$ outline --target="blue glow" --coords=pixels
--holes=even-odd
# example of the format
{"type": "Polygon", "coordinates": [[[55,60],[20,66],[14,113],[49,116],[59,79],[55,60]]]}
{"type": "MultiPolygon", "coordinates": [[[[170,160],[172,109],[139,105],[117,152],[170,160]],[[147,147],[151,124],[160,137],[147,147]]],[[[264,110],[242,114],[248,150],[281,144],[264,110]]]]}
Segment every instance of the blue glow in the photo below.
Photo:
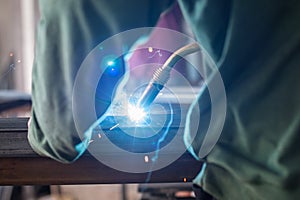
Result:
{"type": "Polygon", "coordinates": [[[106,62],[106,72],[111,76],[115,77],[119,75],[120,73],[120,66],[118,65],[119,63],[114,60],[110,59],[106,62]]]}
{"type": "Polygon", "coordinates": [[[119,74],[119,70],[114,67],[110,67],[112,68],[108,68],[108,71],[111,76],[118,76],[119,74]]]}
{"type": "Polygon", "coordinates": [[[155,155],[152,159],[152,161],[156,161],[158,159],[158,155],[160,148],[160,144],[164,141],[166,137],[173,122],[173,109],[169,103],[170,111],[170,119],[166,127],[164,134],[162,136],[158,141],[156,149],[155,155]]]}
{"type": "Polygon", "coordinates": [[[171,105],[169,103],[170,113],[170,119],[166,127],[165,131],[162,136],[163,137],[160,137],[157,143],[155,154],[153,158],[151,159],[153,164],[152,165],[150,170],[145,181],[145,183],[149,183],[150,181],[153,170],[152,169],[159,156],[158,153],[159,155],[160,146],[161,144],[165,139],[173,122],[173,109],[171,105]]]}

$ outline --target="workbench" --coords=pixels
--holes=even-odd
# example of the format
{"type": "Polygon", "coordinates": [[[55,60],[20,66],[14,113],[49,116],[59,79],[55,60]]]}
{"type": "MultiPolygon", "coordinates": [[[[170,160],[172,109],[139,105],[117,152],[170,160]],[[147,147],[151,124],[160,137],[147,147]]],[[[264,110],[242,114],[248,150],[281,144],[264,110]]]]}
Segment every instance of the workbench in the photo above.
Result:
{"type": "MultiPolygon", "coordinates": [[[[30,146],[27,140],[27,124],[28,118],[0,118],[0,185],[30,185],[77,184],[95,184],[118,183],[145,183],[149,173],[127,173],[113,169],[103,164],[97,160],[87,151],[78,160],[71,164],[63,164],[49,158],[40,156],[35,153],[30,146]]],[[[197,161],[187,152],[169,166],[153,172],[149,181],[150,183],[190,182],[198,173],[201,167],[201,162],[197,161]]],[[[117,156],[112,155],[111,159],[118,159],[117,156]]]]}

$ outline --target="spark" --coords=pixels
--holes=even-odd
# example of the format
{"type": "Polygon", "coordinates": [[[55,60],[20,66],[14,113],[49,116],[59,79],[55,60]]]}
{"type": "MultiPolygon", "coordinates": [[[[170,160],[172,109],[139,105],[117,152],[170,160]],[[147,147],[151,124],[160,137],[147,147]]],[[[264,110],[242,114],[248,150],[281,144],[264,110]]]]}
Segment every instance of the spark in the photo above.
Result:
{"type": "Polygon", "coordinates": [[[162,52],[161,54],[160,50],[156,50],[158,51],[155,51],[153,55],[148,58],[152,58],[157,54],[160,56],[158,57],[162,57],[162,52]]]}
{"type": "Polygon", "coordinates": [[[183,178],[183,182],[187,182],[187,178],[185,178],[187,177],[183,178]]]}
{"type": "Polygon", "coordinates": [[[149,158],[146,154],[144,157],[144,160],[147,164],[149,162],[149,158]]]}
{"type": "Polygon", "coordinates": [[[95,141],[93,140],[89,140],[88,144],[90,144],[95,141]]]}
{"type": "Polygon", "coordinates": [[[17,60],[18,63],[21,63],[21,60],[17,60]]]}
{"type": "Polygon", "coordinates": [[[128,106],[128,116],[130,120],[136,123],[140,122],[145,118],[147,113],[146,113],[144,109],[134,105],[130,104],[128,106]]]}
{"type": "Polygon", "coordinates": [[[148,47],[148,52],[151,52],[149,53],[153,52],[153,48],[152,47],[148,47]]]}
{"type": "Polygon", "coordinates": [[[113,66],[114,65],[114,61],[108,61],[107,64],[109,66],[113,66]]]}
{"type": "Polygon", "coordinates": [[[120,125],[118,122],[117,124],[113,126],[109,129],[110,131],[116,128],[120,125]]]}

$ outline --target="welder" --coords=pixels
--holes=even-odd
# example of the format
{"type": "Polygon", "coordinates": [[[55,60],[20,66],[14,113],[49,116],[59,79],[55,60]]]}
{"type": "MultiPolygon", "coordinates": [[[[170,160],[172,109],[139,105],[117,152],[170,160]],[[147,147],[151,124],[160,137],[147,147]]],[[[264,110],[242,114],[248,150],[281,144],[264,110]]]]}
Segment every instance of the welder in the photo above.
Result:
{"type": "MultiPolygon", "coordinates": [[[[300,193],[300,91],[300,27],[300,1],[268,0],[241,1],[231,0],[218,1],[214,0],[208,1],[203,0],[187,1],[178,1],[185,20],[191,28],[196,38],[217,64],[225,86],[227,98],[227,113],[221,137],[211,152],[202,161],[206,164],[194,182],[199,186],[198,195],[210,199],[300,199],[300,193]]],[[[36,152],[64,163],[73,162],[78,156],[75,146],[81,142],[77,134],[72,113],[72,92],[75,76],[83,60],[93,48],[107,38],[122,31],[139,27],[154,26],[160,14],[171,6],[175,1],[130,0],[126,1],[85,0],[53,1],[40,0],[41,19],[39,23],[33,72],[32,97],[33,102],[31,122],[28,138],[31,145],[36,152]]],[[[207,89],[197,98],[201,113],[202,122],[210,119],[210,106],[209,93],[207,89]]],[[[196,138],[192,143],[191,151],[196,158],[202,143],[201,128],[198,128],[196,138]]],[[[107,97],[108,103],[99,106],[98,115],[103,114],[110,104],[110,97],[107,97]]],[[[108,84],[116,86],[117,80],[108,84]]],[[[189,118],[193,113],[187,116],[189,123],[189,118]]]]}

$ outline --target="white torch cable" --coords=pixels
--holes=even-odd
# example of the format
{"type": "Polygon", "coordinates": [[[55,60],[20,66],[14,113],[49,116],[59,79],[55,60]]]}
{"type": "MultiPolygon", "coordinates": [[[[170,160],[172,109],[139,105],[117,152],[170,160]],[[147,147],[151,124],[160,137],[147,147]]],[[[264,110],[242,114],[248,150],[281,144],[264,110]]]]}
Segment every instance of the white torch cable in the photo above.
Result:
{"type": "Polygon", "coordinates": [[[178,61],[187,55],[191,54],[195,52],[200,51],[200,47],[198,43],[195,42],[182,47],[174,52],[167,60],[163,65],[163,66],[159,68],[154,72],[153,77],[150,82],[155,83],[157,83],[161,85],[165,85],[169,79],[170,75],[170,73],[172,69],[178,61]]]}

